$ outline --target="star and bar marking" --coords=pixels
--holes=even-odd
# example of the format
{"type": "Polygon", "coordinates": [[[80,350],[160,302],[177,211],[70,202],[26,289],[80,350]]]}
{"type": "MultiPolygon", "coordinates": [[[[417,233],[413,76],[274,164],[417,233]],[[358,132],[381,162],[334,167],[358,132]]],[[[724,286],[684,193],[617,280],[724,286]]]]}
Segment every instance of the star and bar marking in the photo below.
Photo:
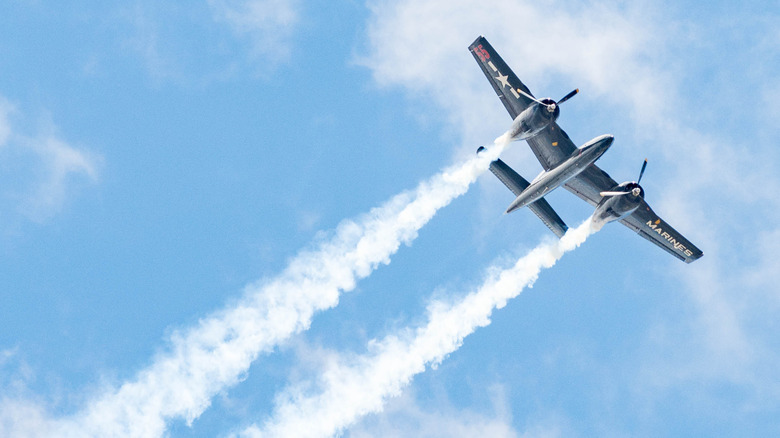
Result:
{"type": "Polygon", "coordinates": [[[494,79],[495,79],[501,84],[502,88],[508,87],[516,99],[520,97],[517,91],[513,88],[508,79],[508,75],[503,74],[495,67],[491,61],[488,61],[487,64],[497,75],[494,79]]]}
{"type": "Polygon", "coordinates": [[[488,51],[484,49],[482,45],[479,45],[474,48],[474,51],[483,63],[486,63],[498,76],[493,78],[501,82],[502,88],[508,87],[516,99],[519,99],[520,95],[509,83],[507,75],[502,75],[501,73],[490,60],[490,55],[488,51]]]}

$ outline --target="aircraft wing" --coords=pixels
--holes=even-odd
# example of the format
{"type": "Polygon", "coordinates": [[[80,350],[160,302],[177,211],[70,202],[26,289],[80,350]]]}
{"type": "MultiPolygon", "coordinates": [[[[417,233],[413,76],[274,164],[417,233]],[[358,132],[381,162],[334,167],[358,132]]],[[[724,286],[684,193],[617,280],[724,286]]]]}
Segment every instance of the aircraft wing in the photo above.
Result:
{"type": "MultiPolygon", "coordinates": [[[[531,95],[530,91],[513,72],[484,37],[480,36],[470,45],[469,49],[513,120],[533,102],[518,92],[518,89],[531,95]]],[[[700,258],[703,254],[699,249],[655,214],[643,199],[640,207],[620,222],[676,257],[688,263],[700,258]]],[[[567,134],[554,122],[535,136],[526,141],[545,170],[552,169],[569,157],[576,147],[567,134]]],[[[582,172],[567,182],[564,187],[596,208],[602,198],[599,192],[611,190],[619,184],[593,163],[582,172]]],[[[517,196],[529,183],[499,159],[491,164],[490,170],[517,196]]],[[[543,198],[529,206],[558,237],[568,228],[547,202],[543,198]]]]}
{"type": "Polygon", "coordinates": [[[531,100],[517,91],[519,89],[531,95],[530,91],[518,78],[483,36],[479,36],[468,48],[476,60],[480,67],[509,113],[513,120],[524,110],[531,104],[531,100]]]}
{"type": "Polygon", "coordinates": [[[564,184],[565,188],[590,204],[595,207],[598,205],[602,198],[599,192],[611,190],[619,184],[595,164],[591,164],[579,174],[564,184]]]}
{"type": "Polygon", "coordinates": [[[702,256],[703,252],[699,249],[656,214],[644,200],[642,200],[640,206],[629,216],[619,221],[640,235],[668,252],[679,259],[687,263],[691,263],[702,256]]]}
{"type": "Polygon", "coordinates": [[[540,163],[545,170],[549,170],[555,167],[565,160],[575,151],[576,147],[565,131],[562,130],[556,121],[543,130],[537,135],[526,140],[532,150],[540,163]]]}
{"type": "MultiPolygon", "coordinates": [[[[643,199],[639,207],[630,215],[620,220],[621,223],[636,232],[643,237],[686,263],[690,263],[701,257],[704,253],[657,215],[643,199]]],[[[595,207],[602,199],[600,192],[611,190],[618,185],[609,175],[594,164],[592,164],[582,172],[566,183],[564,187],[595,207]]]]}
{"type": "MultiPolygon", "coordinates": [[[[531,100],[517,91],[519,89],[528,94],[533,95],[527,87],[519,79],[485,38],[481,35],[470,45],[469,49],[513,120],[533,102],[531,100]]],[[[553,123],[538,134],[527,141],[530,147],[546,171],[563,162],[576,148],[568,136],[557,124],[553,123]]]]}
{"type": "MultiPolygon", "coordinates": [[[[560,238],[564,235],[569,228],[544,198],[542,198],[528,205],[528,208],[535,213],[550,230],[560,238]]],[[[501,160],[499,159],[491,163],[490,168],[491,172],[507,187],[518,197],[528,185],[529,187],[529,182],[508,166],[501,160]]]]}

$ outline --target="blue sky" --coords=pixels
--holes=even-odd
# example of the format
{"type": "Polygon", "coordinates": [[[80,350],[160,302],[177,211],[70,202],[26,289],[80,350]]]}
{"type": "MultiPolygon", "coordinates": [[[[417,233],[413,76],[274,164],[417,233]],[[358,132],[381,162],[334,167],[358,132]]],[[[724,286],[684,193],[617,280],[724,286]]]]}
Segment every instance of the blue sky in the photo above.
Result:
{"type": "MultiPolygon", "coordinates": [[[[472,160],[475,148],[501,135],[511,122],[466,47],[483,33],[535,95],[558,98],[577,86],[581,94],[564,105],[559,123],[578,145],[607,132],[617,140],[599,163],[616,181],[634,180],[645,157],[650,161],[642,183],[651,206],[704,251],[704,258],[688,266],[613,223],[568,254],[463,340],[460,347],[395,384],[368,413],[345,397],[325,403],[355,415],[336,428],[345,436],[746,436],[777,435],[780,393],[777,325],[780,240],[776,141],[780,114],[778,7],[771,3],[701,5],[695,2],[431,1],[306,2],[291,0],[203,1],[181,6],[148,1],[55,3],[17,0],[0,7],[0,249],[0,434],[14,436],[116,434],[144,436],[226,436],[263,430],[324,390],[341,364],[350,378],[394,336],[402,340],[428,320],[432,301],[454,303],[480,287],[490,270],[507,268],[538,245],[550,243],[550,233],[531,212],[502,213],[513,197],[489,172],[476,179],[462,196],[420,196],[443,169],[472,160]],[[414,198],[422,207],[438,204],[397,231],[380,234],[353,259],[354,243],[378,230],[414,198]],[[253,300],[282,300],[298,296],[288,331],[251,312],[253,300]],[[210,345],[216,353],[224,339],[243,354],[200,356],[192,345],[210,345]],[[215,367],[207,374],[178,372],[155,374],[172,357],[189,371],[215,367]],[[307,282],[323,272],[339,276],[327,287],[307,282]],[[164,393],[163,403],[142,404],[164,393]]],[[[592,209],[564,190],[547,197],[570,226],[585,221],[592,209]]],[[[501,156],[529,179],[542,169],[524,143],[514,143],[501,156]]],[[[387,370],[366,369],[367,376],[391,376],[387,370]]],[[[370,388],[359,385],[351,395],[365,395],[370,388]]]]}

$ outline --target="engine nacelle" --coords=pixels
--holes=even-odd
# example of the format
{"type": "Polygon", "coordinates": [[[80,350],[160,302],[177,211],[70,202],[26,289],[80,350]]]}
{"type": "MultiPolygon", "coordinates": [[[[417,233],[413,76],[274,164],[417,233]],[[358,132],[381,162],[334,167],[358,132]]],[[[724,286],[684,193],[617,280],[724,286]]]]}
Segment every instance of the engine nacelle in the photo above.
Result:
{"type": "Polygon", "coordinates": [[[625,182],[609,191],[616,193],[620,192],[624,194],[615,195],[611,194],[604,196],[597,206],[593,215],[592,222],[594,228],[598,230],[604,225],[609,222],[621,219],[633,213],[639,206],[644,196],[644,191],[638,183],[634,182],[625,182]]]}
{"type": "Polygon", "coordinates": [[[546,98],[541,100],[542,104],[534,102],[515,118],[509,131],[511,140],[515,141],[527,139],[536,135],[548,126],[557,120],[560,110],[557,104],[552,99],[546,98]]]}

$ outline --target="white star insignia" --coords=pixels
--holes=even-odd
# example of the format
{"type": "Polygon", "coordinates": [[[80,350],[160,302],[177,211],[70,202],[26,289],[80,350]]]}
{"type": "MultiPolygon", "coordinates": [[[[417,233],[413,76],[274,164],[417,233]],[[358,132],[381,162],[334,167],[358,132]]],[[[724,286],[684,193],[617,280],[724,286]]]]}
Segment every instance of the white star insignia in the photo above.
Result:
{"type": "Polygon", "coordinates": [[[505,87],[511,87],[508,81],[508,76],[506,75],[502,75],[499,71],[499,75],[494,79],[496,79],[502,84],[502,88],[505,87]]]}

